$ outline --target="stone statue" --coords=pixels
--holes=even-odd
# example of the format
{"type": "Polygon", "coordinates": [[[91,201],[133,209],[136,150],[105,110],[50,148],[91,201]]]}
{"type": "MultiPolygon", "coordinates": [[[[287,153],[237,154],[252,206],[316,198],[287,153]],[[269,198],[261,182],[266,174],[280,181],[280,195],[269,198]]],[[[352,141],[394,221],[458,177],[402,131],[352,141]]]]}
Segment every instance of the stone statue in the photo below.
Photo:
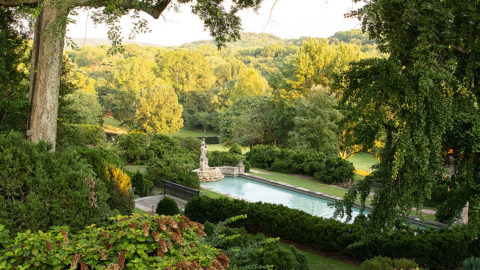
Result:
{"type": "Polygon", "coordinates": [[[468,220],[469,204],[469,203],[468,200],[465,206],[462,210],[461,216],[462,222],[463,224],[467,224],[469,220],[468,220]]]}
{"type": "Polygon", "coordinates": [[[206,157],[206,150],[207,146],[205,140],[205,138],[202,138],[201,147],[201,157],[206,157]]]}
{"type": "Polygon", "coordinates": [[[207,146],[205,140],[205,138],[202,138],[201,147],[200,164],[200,169],[201,171],[208,170],[209,166],[208,165],[208,159],[206,156],[206,150],[207,146]]]}

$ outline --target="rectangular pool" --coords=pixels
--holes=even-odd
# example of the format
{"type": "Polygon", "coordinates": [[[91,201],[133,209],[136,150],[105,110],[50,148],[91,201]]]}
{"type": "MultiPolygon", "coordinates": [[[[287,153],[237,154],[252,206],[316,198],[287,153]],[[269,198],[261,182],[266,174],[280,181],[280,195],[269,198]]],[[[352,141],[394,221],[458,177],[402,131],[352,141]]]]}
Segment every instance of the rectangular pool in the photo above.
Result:
{"type": "MultiPolygon", "coordinates": [[[[314,196],[305,194],[288,189],[275,186],[249,179],[240,177],[225,177],[224,179],[217,182],[205,182],[201,183],[201,187],[206,187],[225,194],[230,194],[245,200],[253,202],[263,202],[268,203],[281,204],[290,208],[298,209],[313,215],[326,218],[333,218],[334,208],[328,205],[332,201],[314,196]]],[[[359,209],[352,209],[353,211],[352,216],[355,217],[359,214],[359,209]]],[[[345,218],[341,219],[337,218],[337,220],[344,222],[345,218]]],[[[369,214],[366,210],[364,214],[369,214]]]]}

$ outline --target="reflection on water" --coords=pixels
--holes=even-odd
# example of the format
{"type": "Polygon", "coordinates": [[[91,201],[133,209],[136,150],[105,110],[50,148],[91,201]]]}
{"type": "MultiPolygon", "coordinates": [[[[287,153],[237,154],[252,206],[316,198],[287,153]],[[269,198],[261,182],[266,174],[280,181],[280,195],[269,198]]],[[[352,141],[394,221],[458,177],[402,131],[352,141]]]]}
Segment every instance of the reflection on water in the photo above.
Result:
{"type": "MultiPolygon", "coordinates": [[[[327,200],[274,186],[248,179],[239,177],[226,177],[222,180],[217,182],[202,183],[201,185],[223,193],[230,194],[252,202],[262,202],[280,204],[293,208],[301,210],[316,216],[327,218],[333,218],[334,208],[327,205],[330,201],[327,200]]],[[[353,217],[357,216],[360,213],[358,209],[353,209],[353,217]]],[[[337,219],[343,221],[345,219],[337,219]]]]}

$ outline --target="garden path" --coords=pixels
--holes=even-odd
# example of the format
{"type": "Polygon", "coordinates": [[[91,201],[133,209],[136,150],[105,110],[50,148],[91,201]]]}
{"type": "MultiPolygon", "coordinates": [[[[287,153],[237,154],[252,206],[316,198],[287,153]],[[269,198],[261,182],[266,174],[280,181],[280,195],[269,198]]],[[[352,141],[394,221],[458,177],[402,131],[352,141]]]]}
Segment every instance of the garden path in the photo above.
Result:
{"type": "MultiPolygon", "coordinates": [[[[155,196],[151,196],[135,199],[135,207],[147,212],[147,213],[154,214],[158,203],[166,195],[157,195],[155,196]]],[[[173,199],[174,199],[177,204],[178,208],[184,211],[185,207],[185,206],[187,202],[183,200],[167,195],[166,196],[173,199]]]]}

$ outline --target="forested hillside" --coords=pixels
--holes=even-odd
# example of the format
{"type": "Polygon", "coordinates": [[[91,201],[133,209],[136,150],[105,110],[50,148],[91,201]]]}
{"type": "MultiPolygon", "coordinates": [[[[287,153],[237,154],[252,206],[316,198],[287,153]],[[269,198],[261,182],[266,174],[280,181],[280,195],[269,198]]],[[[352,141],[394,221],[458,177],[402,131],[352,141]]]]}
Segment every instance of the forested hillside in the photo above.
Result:
{"type": "MultiPolygon", "coordinates": [[[[157,133],[174,132],[183,126],[221,132],[223,141],[250,145],[260,143],[284,143],[305,131],[295,127],[296,116],[299,123],[305,116],[299,115],[305,106],[315,107],[320,100],[317,96],[324,95],[334,100],[333,78],[337,73],[346,70],[349,62],[366,58],[382,56],[368,37],[359,30],[353,30],[346,32],[340,32],[327,39],[312,38],[284,39],[268,34],[243,33],[241,39],[218,51],[213,41],[198,41],[177,47],[160,47],[125,44],[122,53],[109,54],[109,46],[86,46],[66,51],[67,62],[72,62],[72,71],[79,87],[84,91],[98,96],[98,102],[105,112],[109,112],[130,131],[157,133]]],[[[78,41],[78,45],[91,44],[90,40],[78,41]]],[[[78,94],[69,96],[69,100],[79,99],[78,94]]],[[[94,44],[98,44],[99,40],[93,40],[94,44]]],[[[334,102],[327,106],[333,108],[334,102]]],[[[76,124],[85,124],[80,121],[76,124]]]]}

